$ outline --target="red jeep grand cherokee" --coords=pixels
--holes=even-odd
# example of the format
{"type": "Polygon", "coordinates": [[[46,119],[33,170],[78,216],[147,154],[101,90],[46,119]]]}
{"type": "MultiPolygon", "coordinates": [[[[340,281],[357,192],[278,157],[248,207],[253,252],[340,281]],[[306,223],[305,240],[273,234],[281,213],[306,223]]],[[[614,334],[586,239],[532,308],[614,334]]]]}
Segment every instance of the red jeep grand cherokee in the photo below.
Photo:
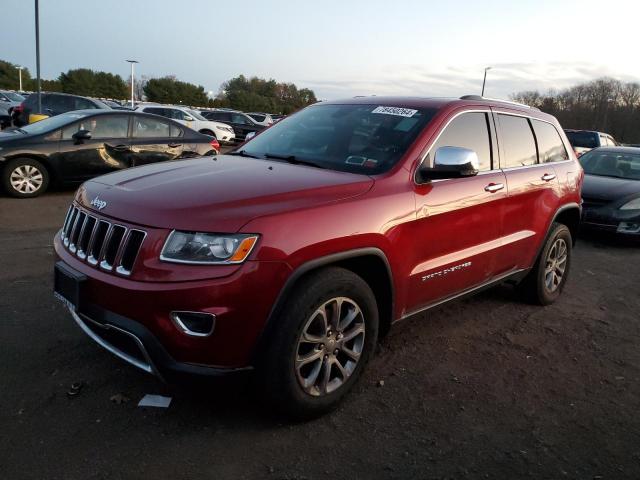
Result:
{"type": "Polygon", "coordinates": [[[229,155],[156,164],[113,173],[88,181],[79,189],[61,230],[56,236],[55,292],[66,303],[79,327],[109,351],[140,368],[166,378],[179,374],[221,375],[255,368],[267,394],[276,406],[298,416],[319,414],[336,405],[361,374],[379,338],[393,322],[503,281],[515,281],[530,299],[544,305],[556,300],[566,282],[579,219],[582,170],[562,129],[553,117],[522,105],[469,96],[458,99],[389,98],[373,97],[315,104],[272,126],[229,155]]]}

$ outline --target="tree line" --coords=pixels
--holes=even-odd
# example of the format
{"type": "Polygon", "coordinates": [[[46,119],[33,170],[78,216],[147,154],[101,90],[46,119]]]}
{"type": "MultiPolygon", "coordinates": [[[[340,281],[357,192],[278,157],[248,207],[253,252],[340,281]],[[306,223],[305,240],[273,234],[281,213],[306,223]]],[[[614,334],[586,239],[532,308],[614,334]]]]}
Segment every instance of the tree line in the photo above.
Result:
{"type": "MultiPolygon", "coordinates": [[[[248,111],[261,111],[287,114],[317,101],[314,92],[306,88],[298,89],[293,83],[279,83],[272,79],[268,80],[255,77],[247,78],[241,75],[223,83],[216,98],[208,98],[203,86],[181,81],[174,76],[170,75],[160,78],[137,77],[134,86],[134,96],[137,100],[204,107],[225,107],[248,111]]],[[[55,80],[41,80],[41,87],[43,91],[68,93],[85,96],[124,100],[130,98],[130,79],[125,80],[117,74],[80,68],[61,73],[55,80]]],[[[17,65],[0,59],[0,88],[14,90],[18,88],[19,80],[17,65]]],[[[28,91],[36,91],[36,81],[25,67],[22,71],[22,89],[28,91]]]]}
{"type": "Polygon", "coordinates": [[[510,97],[514,100],[535,107],[556,117],[564,128],[602,131],[610,134],[619,141],[623,143],[640,143],[640,83],[634,82],[624,82],[614,79],[605,77],[581,84],[559,91],[550,91],[546,93],[541,93],[537,91],[525,91],[517,93],[510,97]]]}

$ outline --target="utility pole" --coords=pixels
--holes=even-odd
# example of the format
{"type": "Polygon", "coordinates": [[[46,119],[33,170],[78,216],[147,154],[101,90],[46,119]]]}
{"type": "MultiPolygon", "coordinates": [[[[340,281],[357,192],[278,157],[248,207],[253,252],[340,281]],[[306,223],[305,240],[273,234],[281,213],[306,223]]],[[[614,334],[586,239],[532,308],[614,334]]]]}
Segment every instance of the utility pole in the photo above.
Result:
{"type": "Polygon", "coordinates": [[[39,25],[39,0],[35,0],[35,19],[36,41],[36,62],[37,84],[37,104],[38,108],[37,113],[42,114],[41,89],[40,59],[39,25]]]}
{"type": "Polygon", "coordinates": [[[484,97],[485,86],[486,82],[487,72],[489,69],[490,71],[492,67],[486,67],[484,70],[484,77],[483,81],[482,88],[481,96],[484,97]]]}
{"type": "Polygon", "coordinates": [[[19,74],[19,92],[22,92],[22,74],[21,76],[22,69],[25,67],[19,66],[17,67],[19,74]]]}
{"type": "Polygon", "coordinates": [[[139,63],[137,60],[125,60],[130,63],[131,67],[131,107],[133,110],[134,106],[134,64],[139,63]]]}

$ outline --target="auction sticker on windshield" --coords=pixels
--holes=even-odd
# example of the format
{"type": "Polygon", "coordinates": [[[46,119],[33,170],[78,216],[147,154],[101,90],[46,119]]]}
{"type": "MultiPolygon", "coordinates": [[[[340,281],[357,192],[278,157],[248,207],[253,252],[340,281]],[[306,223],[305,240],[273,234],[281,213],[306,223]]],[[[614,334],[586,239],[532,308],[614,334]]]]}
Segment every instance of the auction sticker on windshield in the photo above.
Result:
{"type": "Polygon", "coordinates": [[[389,115],[393,115],[405,117],[412,117],[418,110],[398,107],[379,106],[373,110],[372,113],[385,114],[389,115]]]}

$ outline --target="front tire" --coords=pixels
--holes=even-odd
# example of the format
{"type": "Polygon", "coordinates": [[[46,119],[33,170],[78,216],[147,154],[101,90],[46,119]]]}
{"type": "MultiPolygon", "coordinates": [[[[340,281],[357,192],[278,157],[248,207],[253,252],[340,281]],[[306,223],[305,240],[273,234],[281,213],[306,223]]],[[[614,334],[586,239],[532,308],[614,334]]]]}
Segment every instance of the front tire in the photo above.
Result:
{"type": "Polygon", "coordinates": [[[288,416],[299,419],[312,418],[332,410],[351,389],[361,374],[375,347],[378,335],[378,312],[375,296],[365,281],[351,271],[336,267],[329,267],[312,274],[300,282],[287,302],[272,335],[264,360],[263,370],[260,374],[263,393],[267,395],[273,407],[288,416]]]}
{"type": "Polygon", "coordinates": [[[541,305],[548,305],[554,303],[560,295],[566,283],[569,273],[572,255],[572,237],[569,229],[565,224],[554,223],[534,267],[520,285],[521,291],[525,299],[530,302],[541,305]]]}
{"type": "Polygon", "coordinates": [[[42,163],[36,160],[27,158],[18,158],[8,162],[2,173],[2,183],[5,190],[9,195],[19,198],[26,198],[35,197],[46,191],[49,183],[49,175],[47,170],[42,163]]]}

